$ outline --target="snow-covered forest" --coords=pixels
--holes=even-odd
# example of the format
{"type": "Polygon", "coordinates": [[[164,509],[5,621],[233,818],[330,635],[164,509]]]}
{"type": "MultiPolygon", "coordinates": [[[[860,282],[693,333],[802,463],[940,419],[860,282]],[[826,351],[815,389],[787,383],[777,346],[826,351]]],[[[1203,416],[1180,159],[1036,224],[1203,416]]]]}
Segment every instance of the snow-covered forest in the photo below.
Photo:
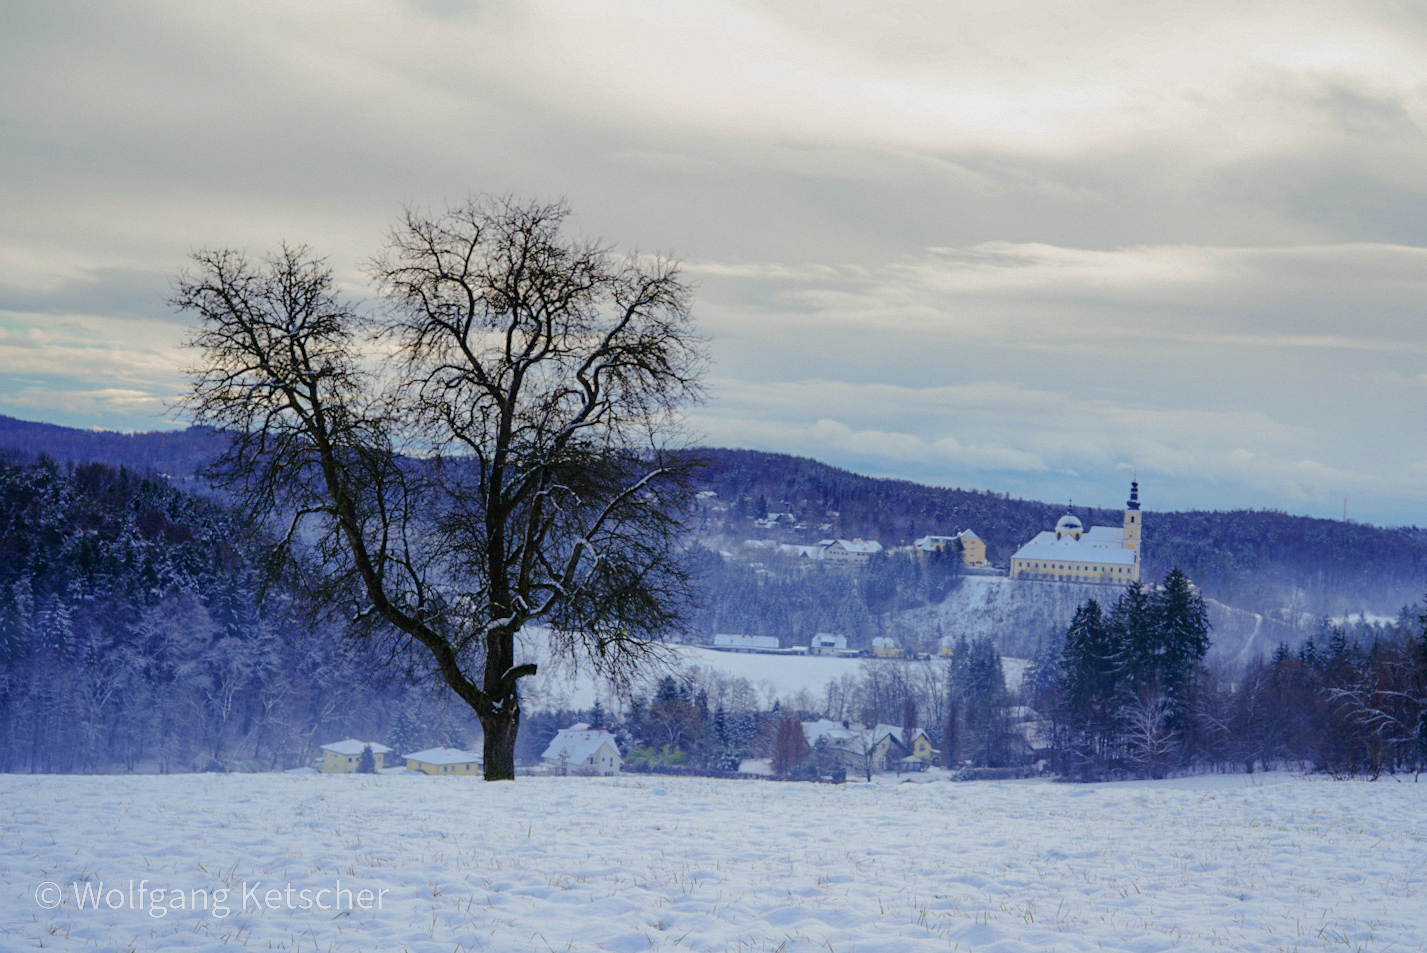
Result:
{"type": "Polygon", "coordinates": [[[186,770],[247,770],[287,768],[309,763],[317,747],[339,733],[386,730],[399,715],[410,744],[468,741],[469,721],[459,709],[421,689],[401,692],[372,678],[380,667],[328,623],[314,622],[289,587],[269,582],[245,554],[240,526],[220,505],[146,478],[97,464],[70,466],[0,464],[0,771],[186,770]]]}

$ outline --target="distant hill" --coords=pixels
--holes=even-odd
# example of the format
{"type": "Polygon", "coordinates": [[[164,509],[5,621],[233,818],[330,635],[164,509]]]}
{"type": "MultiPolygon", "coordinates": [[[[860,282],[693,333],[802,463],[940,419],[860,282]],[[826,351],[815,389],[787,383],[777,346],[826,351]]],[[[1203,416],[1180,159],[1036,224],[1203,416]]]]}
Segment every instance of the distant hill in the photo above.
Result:
{"type": "Polygon", "coordinates": [[[175,485],[189,490],[202,481],[197,478],[201,469],[221,452],[224,440],[208,428],[193,428],[177,431],[124,434],[111,431],[92,431],[21,420],[0,414],[0,449],[16,450],[21,458],[33,458],[43,455],[61,463],[101,462],[113,467],[122,467],[140,474],[161,474],[175,485]]]}
{"type": "MultiPolygon", "coordinates": [[[[1359,523],[1300,517],[1272,511],[1212,511],[1162,512],[1147,510],[1144,515],[1144,571],[1152,581],[1179,566],[1211,596],[1226,604],[1296,622],[1301,614],[1340,615],[1365,611],[1391,615],[1420,598],[1427,583],[1427,531],[1416,527],[1383,528],[1359,523]]],[[[970,528],[986,542],[989,561],[1005,568],[1013,552],[1040,531],[1052,528],[1065,509],[1063,505],[1015,499],[996,492],[930,487],[907,481],[866,477],[805,458],[747,450],[709,449],[705,481],[726,509],[706,510],[699,535],[726,545],[748,539],[770,538],[778,542],[810,542],[829,537],[874,539],[886,546],[906,545],[919,536],[970,528]],[[766,529],[753,523],[760,506],[771,512],[790,512],[801,522],[766,529]]],[[[1124,511],[1079,507],[1074,510],[1086,525],[1121,525],[1124,511]]],[[[1142,498],[1153,501],[1153,481],[1141,484],[1142,498]]]]}
{"type": "MultiPolygon", "coordinates": [[[[1152,580],[1178,565],[1220,603],[1301,625],[1311,616],[1367,612],[1390,615],[1419,599],[1427,582],[1427,531],[1416,527],[1383,528],[1357,523],[1300,517],[1272,511],[1166,512],[1147,510],[1144,517],[1144,566],[1152,580]]],[[[1041,530],[1051,528],[1065,507],[992,492],[930,487],[907,481],[866,477],[806,458],[748,450],[714,448],[699,451],[707,461],[701,480],[717,501],[702,510],[697,533],[713,549],[752,539],[810,543],[828,537],[876,539],[886,547],[906,545],[918,536],[970,528],[986,541],[990,562],[1005,567],[1014,550],[1041,530]],[[793,514],[795,521],[768,528],[754,524],[760,510],[793,514]]],[[[198,472],[222,449],[222,438],[207,428],[130,434],[81,430],[0,416],[0,446],[31,457],[43,454],[63,463],[101,462],[139,472],[162,474],[181,488],[202,489],[198,472]]],[[[1120,525],[1123,511],[1077,507],[1076,512],[1087,525],[1120,525]]],[[[1141,485],[1143,498],[1154,501],[1153,481],[1141,485]]]]}

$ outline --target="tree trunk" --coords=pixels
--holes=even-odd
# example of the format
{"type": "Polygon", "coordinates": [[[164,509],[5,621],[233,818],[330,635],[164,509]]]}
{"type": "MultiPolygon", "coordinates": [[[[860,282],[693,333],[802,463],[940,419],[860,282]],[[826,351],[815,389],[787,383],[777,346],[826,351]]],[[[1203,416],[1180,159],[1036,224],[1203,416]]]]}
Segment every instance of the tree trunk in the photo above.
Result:
{"type": "Polygon", "coordinates": [[[513,780],[515,776],[515,760],[514,753],[520,717],[519,703],[515,698],[509,698],[501,709],[479,716],[484,733],[483,746],[483,772],[485,781],[513,780]]]}

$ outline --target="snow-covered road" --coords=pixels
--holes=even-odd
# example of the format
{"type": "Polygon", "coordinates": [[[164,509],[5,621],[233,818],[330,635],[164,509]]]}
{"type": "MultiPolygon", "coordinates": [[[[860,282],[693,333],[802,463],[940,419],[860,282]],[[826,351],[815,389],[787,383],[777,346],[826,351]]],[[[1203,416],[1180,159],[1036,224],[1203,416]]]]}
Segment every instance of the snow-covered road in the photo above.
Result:
{"type": "Polygon", "coordinates": [[[894,951],[1427,950],[1427,783],[1342,781],[1277,775],[1085,786],[1022,782],[815,785],[663,778],[527,779],[496,785],[463,778],[248,775],[81,777],[0,775],[0,949],[417,951],[640,950],[894,951]]]}

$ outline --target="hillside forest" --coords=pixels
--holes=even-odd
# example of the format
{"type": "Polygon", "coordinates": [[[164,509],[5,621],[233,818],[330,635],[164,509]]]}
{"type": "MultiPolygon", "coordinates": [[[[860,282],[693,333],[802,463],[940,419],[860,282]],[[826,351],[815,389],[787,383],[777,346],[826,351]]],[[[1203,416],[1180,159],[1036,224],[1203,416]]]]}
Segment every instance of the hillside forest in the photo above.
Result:
{"type": "MultiPolygon", "coordinates": [[[[267,576],[250,552],[243,526],[218,500],[104,464],[66,465],[14,455],[0,466],[0,771],[271,770],[310,764],[321,744],[349,736],[380,739],[399,750],[474,744],[477,728],[467,714],[421,681],[420,672],[392,661],[306,606],[300,586],[267,576]]],[[[1295,764],[1341,773],[1418,770],[1426,751],[1427,643],[1415,601],[1390,625],[1320,623],[1302,640],[1235,670],[1204,663],[1209,639],[1199,595],[1184,576],[1170,572],[1163,589],[1107,593],[1105,605],[1085,605],[1065,631],[1048,631],[1022,685],[1008,686],[994,639],[957,637],[950,659],[869,659],[819,692],[772,699],[744,680],[706,669],[686,669],[639,684],[616,710],[533,710],[523,724],[518,753],[533,763],[556,729],[579,719],[614,729],[634,770],[728,773],[748,759],[777,755],[779,727],[790,719],[895,725],[926,730],[946,765],[969,771],[1028,771],[1038,763],[1084,778],[1295,764]],[[1145,660],[1176,660],[1170,671],[1145,660]]],[[[938,599],[962,578],[957,564],[893,556],[851,573],[811,572],[819,597],[803,604],[813,626],[852,624],[910,603],[938,599]]],[[[702,547],[694,553],[714,579],[744,587],[745,612],[764,612],[752,598],[768,578],[702,547]]],[[[776,759],[786,776],[819,776],[818,752],[791,749],[776,759]]]]}

